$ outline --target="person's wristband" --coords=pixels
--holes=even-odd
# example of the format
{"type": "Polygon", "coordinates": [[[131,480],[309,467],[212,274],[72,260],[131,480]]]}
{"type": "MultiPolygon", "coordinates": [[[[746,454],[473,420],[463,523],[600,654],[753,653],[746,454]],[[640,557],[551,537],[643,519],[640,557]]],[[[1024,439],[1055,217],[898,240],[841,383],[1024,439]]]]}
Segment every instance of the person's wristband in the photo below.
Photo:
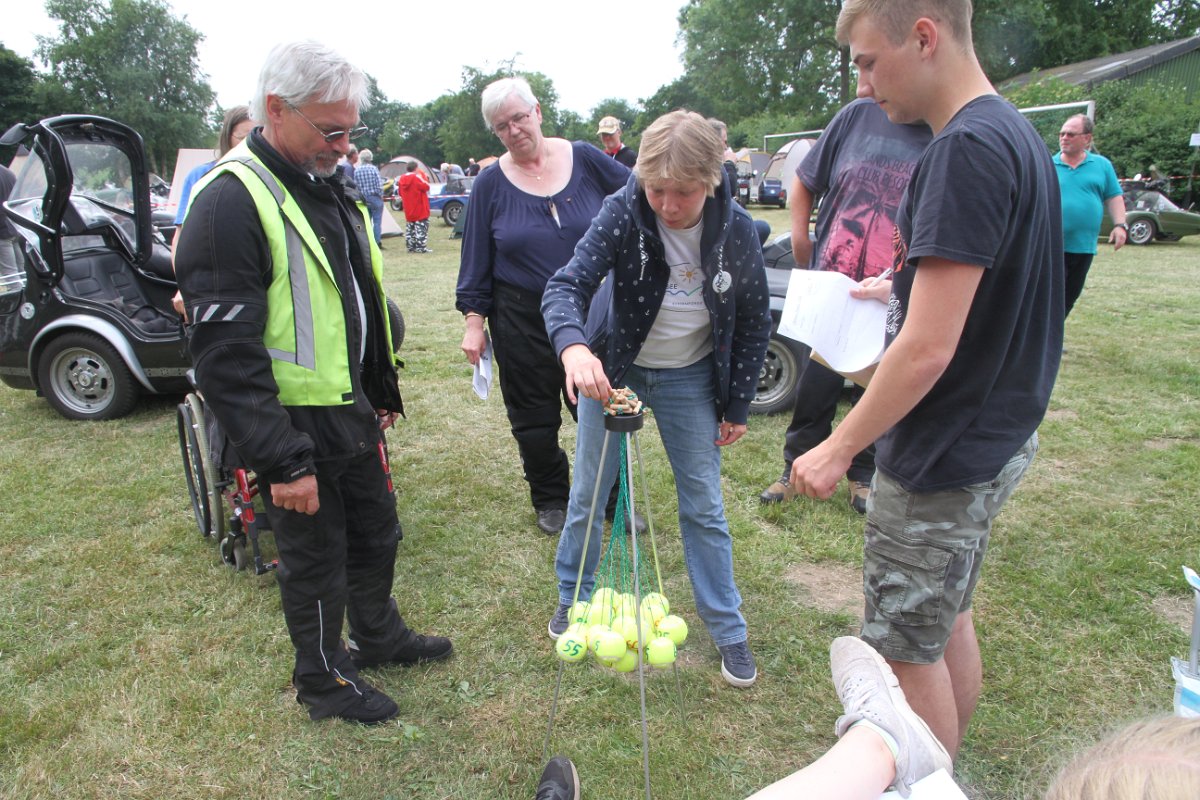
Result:
{"type": "Polygon", "coordinates": [[[464,319],[468,319],[472,317],[477,317],[484,320],[484,315],[478,312],[473,311],[469,311],[464,314],[464,319]]]}
{"type": "Polygon", "coordinates": [[[1127,234],[1129,230],[1128,223],[1122,222],[1114,224],[1114,228],[1119,228],[1123,229],[1127,234]]]}

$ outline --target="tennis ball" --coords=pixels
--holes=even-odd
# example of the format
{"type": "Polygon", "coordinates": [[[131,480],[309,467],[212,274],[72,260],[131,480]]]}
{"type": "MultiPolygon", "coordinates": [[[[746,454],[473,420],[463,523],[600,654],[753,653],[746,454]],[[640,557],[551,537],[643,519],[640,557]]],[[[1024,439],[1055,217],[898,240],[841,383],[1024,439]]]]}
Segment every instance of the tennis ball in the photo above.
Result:
{"type": "Polygon", "coordinates": [[[641,605],[641,611],[643,618],[647,620],[652,626],[669,613],[669,607],[662,595],[655,593],[651,593],[643,598],[641,605]]]}
{"type": "Polygon", "coordinates": [[[651,665],[657,667],[666,667],[675,662],[677,653],[675,644],[667,636],[658,636],[648,643],[646,649],[646,661],[651,665]]]}
{"type": "Polygon", "coordinates": [[[600,661],[608,665],[612,665],[618,662],[624,655],[627,650],[626,642],[622,634],[606,629],[600,636],[593,648],[596,656],[600,661]]]}
{"type": "Polygon", "coordinates": [[[616,594],[611,587],[605,586],[595,590],[591,597],[591,603],[593,607],[600,606],[611,609],[613,605],[616,594]]]}
{"type": "Polygon", "coordinates": [[[587,617],[587,622],[592,625],[610,625],[614,615],[611,604],[598,602],[594,600],[591,604],[587,617]]]}
{"type": "MultiPolygon", "coordinates": [[[[638,647],[638,620],[636,616],[622,616],[615,619],[612,626],[613,630],[621,634],[624,638],[629,647],[634,648],[638,647]]],[[[651,631],[643,628],[642,635],[643,639],[647,639],[651,636],[651,631]]]]}
{"type": "Polygon", "coordinates": [[[672,641],[677,647],[683,644],[686,640],[688,633],[688,628],[686,622],[680,617],[676,615],[667,615],[658,622],[656,627],[658,632],[672,641]]]}
{"type": "Polygon", "coordinates": [[[602,634],[606,632],[611,632],[610,626],[603,624],[597,624],[587,627],[586,632],[586,639],[588,648],[594,650],[597,642],[602,634]]]}
{"type": "Polygon", "coordinates": [[[617,672],[626,673],[634,671],[637,666],[637,654],[635,650],[631,649],[627,649],[621,658],[611,665],[617,672]]]}
{"type": "Polygon", "coordinates": [[[636,598],[632,594],[626,593],[622,593],[614,599],[614,607],[618,616],[632,616],[638,609],[636,598]]]}
{"type": "Polygon", "coordinates": [[[559,658],[566,662],[573,663],[580,661],[586,654],[587,650],[586,639],[581,633],[569,630],[559,637],[556,646],[556,651],[559,658]]]}
{"type": "Polygon", "coordinates": [[[660,603],[664,610],[664,616],[670,613],[670,604],[666,596],[658,592],[651,592],[643,596],[642,603],[644,605],[655,603],[660,603]]]}
{"type": "Polygon", "coordinates": [[[573,623],[581,623],[588,620],[590,605],[587,601],[577,601],[570,609],[568,615],[568,620],[573,623]]]}

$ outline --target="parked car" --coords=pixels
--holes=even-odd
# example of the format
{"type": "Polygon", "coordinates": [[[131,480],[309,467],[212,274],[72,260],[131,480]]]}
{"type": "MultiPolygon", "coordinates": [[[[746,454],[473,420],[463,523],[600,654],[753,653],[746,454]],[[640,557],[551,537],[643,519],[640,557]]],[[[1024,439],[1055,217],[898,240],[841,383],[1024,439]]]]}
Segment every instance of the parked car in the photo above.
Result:
{"type": "Polygon", "coordinates": [[[778,334],[778,327],[792,270],[796,268],[789,232],[774,237],[764,244],[763,251],[770,297],[769,301],[772,320],[772,331],[765,360],[760,373],[756,396],[749,407],[752,413],[771,414],[792,409],[801,366],[808,351],[807,345],[778,334]]]}
{"type": "MultiPolygon", "coordinates": [[[[1146,188],[1128,188],[1123,196],[1129,233],[1129,243],[1141,245],[1149,244],[1157,240],[1176,241],[1183,236],[1200,234],[1200,214],[1181,209],[1159,191],[1146,188]]],[[[1107,210],[1104,214],[1100,237],[1107,238],[1113,226],[1107,210]]]]}
{"type": "MultiPolygon", "coordinates": [[[[109,420],[131,412],[141,393],[185,393],[190,389],[186,375],[191,366],[182,322],[170,303],[177,288],[167,242],[153,224],[150,186],[141,136],[124,124],[94,115],[66,115],[14,126],[0,137],[0,146],[26,145],[29,152],[17,169],[17,181],[3,211],[18,230],[25,258],[23,268],[14,274],[0,276],[0,382],[14,388],[36,390],[65,418],[85,420],[109,420]]],[[[398,348],[404,329],[398,309],[388,300],[394,342],[398,348]]]]}
{"type": "Polygon", "coordinates": [[[787,195],[781,179],[772,177],[764,177],[758,185],[757,202],[764,205],[776,205],[781,208],[786,207],[787,195]]]}
{"type": "Polygon", "coordinates": [[[431,214],[440,213],[442,221],[448,226],[454,226],[463,212],[475,178],[471,176],[451,175],[445,184],[431,186],[430,195],[430,206],[431,214]]]}
{"type": "Polygon", "coordinates": [[[0,145],[26,144],[31,152],[20,168],[17,182],[4,210],[20,233],[26,255],[25,272],[6,277],[0,289],[0,380],[12,387],[37,390],[63,416],[75,419],[110,419],[129,413],[141,392],[186,392],[188,363],[182,323],[170,304],[176,288],[167,244],[152,224],[151,193],[141,137],[128,126],[100,117],[70,114],[10,128],[0,139],[0,145]]]}

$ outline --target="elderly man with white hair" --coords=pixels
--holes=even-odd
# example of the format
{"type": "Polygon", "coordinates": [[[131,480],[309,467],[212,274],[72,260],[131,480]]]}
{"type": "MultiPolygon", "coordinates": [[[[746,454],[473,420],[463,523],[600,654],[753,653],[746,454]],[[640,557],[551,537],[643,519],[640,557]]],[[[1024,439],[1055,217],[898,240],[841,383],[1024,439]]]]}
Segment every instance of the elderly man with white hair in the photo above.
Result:
{"type": "Polygon", "coordinates": [[[363,149],[359,154],[359,162],[354,171],[354,180],[369,210],[376,245],[382,246],[381,226],[384,204],[382,196],[382,178],[380,173],[373,163],[373,152],[369,149],[363,149]]]}
{"type": "Polygon", "coordinates": [[[370,218],[360,193],[334,173],[351,140],[365,132],[359,116],[368,99],[366,75],[335,52],[313,41],[277,46],[266,59],[252,107],[252,117],[263,124],[219,162],[198,185],[176,256],[179,285],[193,326],[190,344],[197,384],[227,440],[222,460],[254,469],[279,553],[278,579],[284,616],[295,652],[293,679],[298,699],[313,719],[335,717],[370,725],[397,715],[397,704],[358,675],[359,668],[437,660],[451,655],[449,639],[413,633],[401,618],[392,595],[397,544],[402,535],[384,453],[382,433],[403,410],[382,287],[382,255],[369,232],[370,218]],[[349,620],[349,643],[342,640],[343,617],[349,620]]]}

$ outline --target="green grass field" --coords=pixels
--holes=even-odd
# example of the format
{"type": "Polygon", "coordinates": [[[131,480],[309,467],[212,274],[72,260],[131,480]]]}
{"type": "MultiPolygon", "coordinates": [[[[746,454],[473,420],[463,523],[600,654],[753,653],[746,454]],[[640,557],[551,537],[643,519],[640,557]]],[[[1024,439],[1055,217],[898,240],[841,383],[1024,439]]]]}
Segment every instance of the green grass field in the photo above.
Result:
{"type": "MultiPolygon", "coordinates": [[[[386,241],[387,286],[404,310],[407,326],[402,383],[409,417],[389,439],[404,535],[395,593],[410,625],[455,638],[455,658],[427,668],[375,670],[368,677],[401,705],[400,721],[376,728],[308,721],[289,687],[291,656],[273,577],[232,572],[195,530],[186,496],[175,430],[175,398],[147,398],[125,420],[90,424],[66,422],[32,393],[0,388],[0,797],[6,798],[532,798],[558,665],[544,627],[555,606],[554,541],[537,531],[498,392],[487,402],[476,399],[459,345],[463,324],[453,305],[459,246],[436,220],[431,229],[432,255],[408,255],[399,239],[386,241]]],[[[1200,239],[1102,253],[1067,328],[1066,353],[1034,467],[998,522],[975,607],[986,673],[983,696],[959,762],[959,778],[972,799],[1033,798],[1064,754],[1131,718],[1171,710],[1170,656],[1185,653],[1191,604],[1179,567],[1200,562],[1195,514],[1200,505],[1200,239]]],[[[748,436],[725,452],[724,486],[740,586],[761,675],[757,686],[743,692],[724,685],[716,652],[693,611],[677,533],[671,475],[651,424],[642,440],[668,593],[690,622],[693,633],[680,655],[683,714],[670,670],[647,677],[654,798],[738,799],[813,759],[830,745],[838,707],[829,679],[827,649],[833,637],[856,631],[862,520],[848,509],[844,488],[830,501],[762,508],[756,496],[780,472],[784,416],[752,418],[748,436]]],[[[643,796],[637,682],[588,664],[566,670],[552,749],[577,760],[587,799],[632,800],[643,796]]],[[[761,212],[779,232],[787,229],[785,212],[761,212]]],[[[574,450],[569,417],[562,438],[574,450]]]]}

